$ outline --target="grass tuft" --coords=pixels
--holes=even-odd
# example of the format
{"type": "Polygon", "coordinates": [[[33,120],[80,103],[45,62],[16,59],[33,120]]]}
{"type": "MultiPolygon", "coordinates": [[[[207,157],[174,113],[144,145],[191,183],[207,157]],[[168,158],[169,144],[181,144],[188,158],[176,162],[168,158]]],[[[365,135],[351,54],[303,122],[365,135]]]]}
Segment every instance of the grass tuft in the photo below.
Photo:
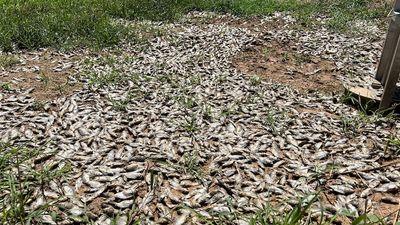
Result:
{"type": "Polygon", "coordinates": [[[255,225],[259,224],[264,225],[270,224],[279,225],[297,225],[304,224],[306,217],[309,212],[311,206],[317,199],[319,195],[311,195],[305,198],[298,203],[294,208],[285,215],[275,210],[274,211],[274,207],[270,206],[265,207],[255,214],[250,220],[249,225],[255,225]]]}
{"type": "Polygon", "coordinates": [[[11,85],[9,84],[11,83],[6,82],[4,83],[0,83],[0,89],[6,91],[11,91],[12,89],[11,85]]]}
{"type": "Polygon", "coordinates": [[[9,68],[19,63],[19,61],[17,57],[12,55],[0,55],[0,69],[1,67],[4,68],[9,68]]]}
{"type": "Polygon", "coordinates": [[[71,169],[70,164],[58,165],[54,164],[44,165],[37,167],[32,166],[34,158],[40,156],[42,150],[9,145],[5,143],[0,143],[0,222],[5,225],[22,224],[40,224],[42,216],[49,215],[54,218],[57,218],[54,209],[58,200],[48,201],[34,208],[31,207],[32,200],[36,199],[40,196],[45,199],[44,190],[51,181],[60,181],[71,169]]]}
{"type": "Polygon", "coordinates": [[[199,162],[199,157],[198,152],[195,151],[191,153],[185,153],[183,156],[183,163],[182,167],[184,168],[184,172],[198,178],[202,177],[204,174],[204,172],[203,172],[199,162]]]}

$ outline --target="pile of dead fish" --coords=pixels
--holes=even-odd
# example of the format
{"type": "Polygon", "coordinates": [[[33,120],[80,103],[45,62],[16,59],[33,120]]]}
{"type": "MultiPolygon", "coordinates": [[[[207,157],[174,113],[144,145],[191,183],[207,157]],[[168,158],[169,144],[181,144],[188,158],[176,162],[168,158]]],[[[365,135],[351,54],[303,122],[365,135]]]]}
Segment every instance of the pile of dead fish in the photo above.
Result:
{"type": "MultiPolygon", "coordinates": [[[[328,199],[321,198],[325,209],[318,204],[312,207],[313,216],[324,210],[324,215],[334,215],[345,208],[356,215],[363,212],[366,205],[373,210],[380,205],[371,198],[379,192],[389,204],[399,204],[400,173],[395,164],[383,166],[395,158],[396,148],[387,143],[392,137],[399,137],[399,123],[388,118],[366,117],[350,107],[340,102],[337,96],[304,95],[284,86],[255,78],[238,72],[232,65],[230,58],[257,40],[290,39],[298,45],[298,51],[335,60],[339,69],[353,68],[355,73],[370,74],[379,53],[382,39],[370,44],[371,38],[350,38],[324,30],[316,31],[301,31],[284,28],[266,33],[253,32],[247,29],[221,24],[195,25],[188,20],[181,23],[164,25],[169,32],[152,40],[145,50],[139,51],[134,44],[123,46],[110,65],[103,62],[101,57],[87,56],[92,62],[90,68],[82,66],[80,77],[90,74],[86,81],[93,83],[73,95],[55,100],[40,111],[35,110],[34,100],[21,90],[0,93],[0,137],[3,142],[31,147],[41,147],[52,156],[47,163],[72,164],[72,170],[61,185],[50,184],[44,192],[40,192],[31,207],[36,208],[48,201],[62,197],[60,202],[62,222],[56,224],[68,224],[88,218],[98,224],[110,224],[117,214],[117,225],[141,218],[142,224],[201,224],[224,215],[235,213],[241,217],[232,219],[232,224],[247,224],[249,216],[271,203],[293,203],[302,197],[323,190],[328,199]]],[[[43,223],[55,224],[49,216],[43,216],[43,223]]]]}

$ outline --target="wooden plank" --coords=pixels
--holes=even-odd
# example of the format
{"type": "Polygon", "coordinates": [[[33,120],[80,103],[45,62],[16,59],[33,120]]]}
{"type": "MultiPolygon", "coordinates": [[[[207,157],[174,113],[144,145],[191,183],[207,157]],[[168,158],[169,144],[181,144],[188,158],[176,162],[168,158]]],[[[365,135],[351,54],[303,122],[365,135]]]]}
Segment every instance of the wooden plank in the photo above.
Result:
{"type": "Polygon", "coordinates": [[[352,87],[348,89],[347,90],[356,95],[360,97],[365,98],[369,100],[373,100],[379,102],[380,98],[377,96],[377,92],[374,90],[369,89],[361,87],[352,87]]]}
{"type": "Polygon", "coordinates": [[[378,80],[383,85],[385,85],[391,64],[395,51],[398,39],[399,39],[400,33],[400,28],[398,24],[397,23],[396,18],[393,18],[390,23],[382,54],[376,75],[376,80],[378,80]]]}
{"type": "Polygon", "coordinates": [[[390,107],[396,88],[396,83],[398,82],[400,73],[400,39],[399,39],[396,46],[394,56],[392,60],[387,79],[384,87],[384,91],[382,97],[380,105],[380,109],[386,109],[390,107]]]}

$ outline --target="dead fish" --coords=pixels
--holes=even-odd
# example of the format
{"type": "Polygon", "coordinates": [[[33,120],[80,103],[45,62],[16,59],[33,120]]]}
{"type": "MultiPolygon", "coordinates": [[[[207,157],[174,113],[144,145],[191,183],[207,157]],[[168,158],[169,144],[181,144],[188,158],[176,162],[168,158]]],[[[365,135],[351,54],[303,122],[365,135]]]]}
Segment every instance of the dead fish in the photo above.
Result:
{"type": "Polygon", "coordinates": [[[391,183],[387,183],[382,185],[377,188],[373,189],[376,191],[381,192],[386,192],[384,193],[390,192],[394,192],[398,190],[399,190],[400,186],[400,184],[398,183],[393,182],[391,183]]]}
{"type": "Polygon", "coordinates": [[[335,192],[337,193],[346,195],[354,193],[354,189],[352,187],[345,185],[330,185],[329,188],[335,192]]]}

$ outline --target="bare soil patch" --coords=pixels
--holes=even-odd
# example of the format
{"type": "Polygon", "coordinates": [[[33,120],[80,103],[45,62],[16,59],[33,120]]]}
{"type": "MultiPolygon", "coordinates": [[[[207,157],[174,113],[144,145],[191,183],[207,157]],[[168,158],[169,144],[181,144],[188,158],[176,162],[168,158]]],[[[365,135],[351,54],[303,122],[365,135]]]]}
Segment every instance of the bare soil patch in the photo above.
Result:
{"type": "Polygon", "coordinates": [[[32,90],[30,94],[36,101],[43,102],[55,99],[59,97],[68,95],[82,88],[82,84],[78,83],[71,83],[68,77],[72,75],[78,59],[78,56],[72,56],[57,54],[51,51],[47,51],[39,54],[24,56],[24,63],[14,65],[10,68],[6,68],[6,75],[0,75],[0,83],[9,85],[11,89],[32,90]]]}
{"type": "Polygon", "coordinates": [[[276,82],[288,85],[304,93],[319,91],[325,93],[336,93],[343,90],[341,83],[336,79],[337,73],[334,62],[313,56],[305,55],[296,53],[295,47],[291,48],[290,42],[285,44],[275,41],[269,42],[257,42],[253,47],[246,49],[237,55],[233,60],[233,62],[237,69],[249,75],[257,75],[276,82]]]}
{"type": "Polygon", "coordinates": [[[398,195],[399,194],[393,195],[386,193],[376,193],[371,196],[371,198],[374,203],[371,210],[374,214],[380,217],[385,218],[390,218],[391,222],[395,219],[399,219],[395,217],[397,217],[397,212],[399,212],[400,210],[400,204],[393,202],[388,202],[387,199],[397,199],[397,201],[400,199],[398,195]]]}

